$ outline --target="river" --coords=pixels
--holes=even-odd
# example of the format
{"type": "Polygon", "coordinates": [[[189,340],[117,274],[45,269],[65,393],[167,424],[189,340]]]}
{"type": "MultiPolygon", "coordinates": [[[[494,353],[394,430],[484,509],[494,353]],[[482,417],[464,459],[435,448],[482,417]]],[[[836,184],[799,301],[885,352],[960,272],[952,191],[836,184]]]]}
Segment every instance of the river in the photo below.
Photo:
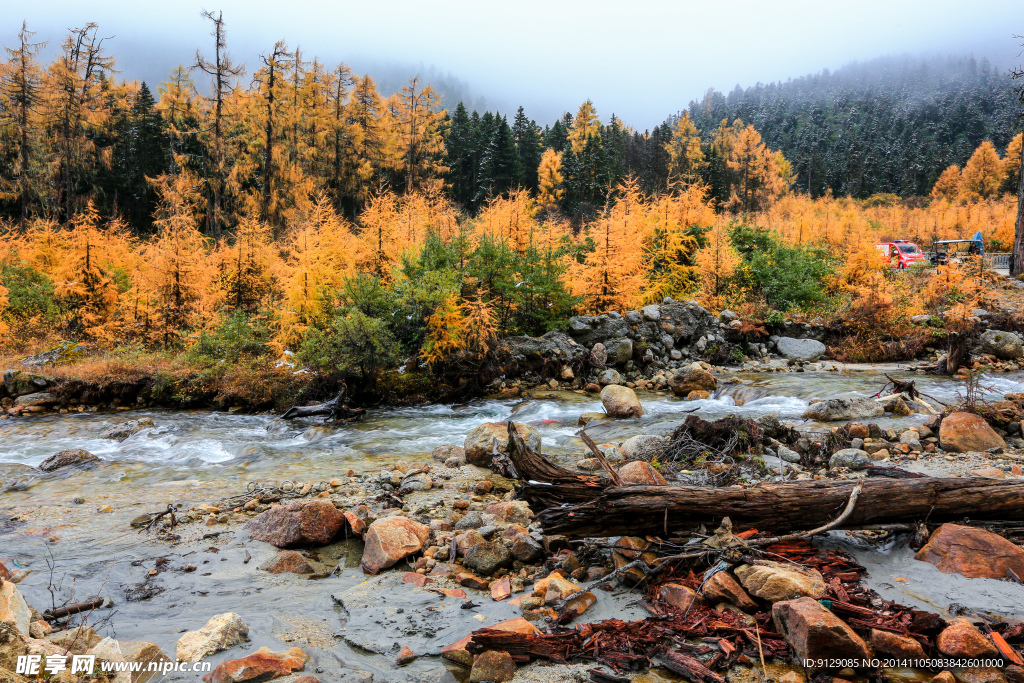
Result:
{"type": "MultiPolygon", "coordinates": [[[[346,614],[330,598],[366,580],[356,567],[360,553],[359,541],[340,542],[319,551],[324,566],[340,568],[324,580],[308,580],[254,571],[277,551],[236,529],[205,540],[202,533],[221,530],[194,524],[173,544],[127,525],[135,517],[178,502],[185,508],[241,493],[249,482],[320,482],[343,476],[347,470],[369,475],[397,461],[428,461],[432,448],[459,443],[479,423],[512,419],[533,424],[541,432],[545,453],[566,456],[584,451],[576,435],[579,414],[602,410],[598,397],[560,391],[541,391],[535,399],[475,400],[463,404],[371,409],[361,422],[330,429],[300,419],[268,431],[274,416],[204,411],[135,411],[34,416],[0,421],[0,481],[18,481],[0,493],[0,559],[10,568],[31,570],[19,586],[29,603],[41,610],[51,605],[51,587],[60,600],[104,595],[113,598],[113,613],[100,632],[124,640],[152,640],[172,657],[181,630],[197,630],[214,614],[237,611],[250,627],[251,648],[266,644],[277,650],[299,644],[314,656],[306,672],[322,669],[322,681],[363,680],[372,672],[375,680],[456,681],[462,673],[428,657],[396,672],[389,659],[345,643],[346,614]],[[42,475],[29,469],[57,451],[82,447],[104,460],[97,468],[42,475]],[[103,430],[123,420],[149,418],[155,423],[122,443],[98,437],[103,430]],[[154,579],[146,577],[161,556],[169,559],[154,579]],[[186,563],[199,567],[194,573],[181,570],[186,563]],[[147,599],[134,599],[146,591],[156,593],[147,599]],[[97,512],[110,504],[112,513],[97,512]]],[[[885,381],[883,372],[917,380],[919,389],[945,402],[955,401],[961,382],[874,367],[848,372],[738,374],[739,384],[722,384],[710,399],[686,402],[663,394],[639,394],[647,414],[641,419],[611,422],[594,428],[592,435],[600,442],[616,442],[637,433],[669,433],[690,409],[708,420],[731,414],[751,418],[770,413],[801,425],[800,415],[811,401],[832,397],[874,395],[885,381]]],[[[888,598],[937,609],[951,595],[1005,617],[1024,602],[1024,588],[1010,590],[1007,583],[972,589],[951,578],[914,566],[900,547],[888,547],[883,554],[859,549],[888,598]],[[910,587],[893,583],[893,572],[910,578],[910,587]]],[[[990,397],[1024,389],[1024,374],[985,376],[990,397]]],[[[498,604],[481,606],[482,625],[516,614],[498,604]]],[[[246,653],[237,647],[209,658],[215,663],[246,653]]],[[[897,419],[904,425],[924,420],[924,415],[897,419]]],[[[875,420],[884,426],[898,423],[889,417],[875,420]]]]}

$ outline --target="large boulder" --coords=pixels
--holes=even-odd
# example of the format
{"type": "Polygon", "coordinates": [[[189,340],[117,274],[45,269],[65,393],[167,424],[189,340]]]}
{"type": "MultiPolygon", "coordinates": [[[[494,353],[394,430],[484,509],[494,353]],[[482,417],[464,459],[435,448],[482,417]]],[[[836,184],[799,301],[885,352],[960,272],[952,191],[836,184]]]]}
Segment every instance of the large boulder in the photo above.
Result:
{"type": "Polygon", "coordinates": [[[49,406],[59,402],[58,397],[51,393],[47,392],[36,392],[38,393],[25,394],[18,397],[14,402],[14,407],[30,407],[49,406]]]}
{"type": "Polygon", "coordinates": [[[994,448],[1006,448],[1006,443],[989,425],[983,418],[972,413],[958,412],[947,416],[942,420],[939,430],[940,445],[944,450],[958,452],[982,452],[994,448]]]}
{"type": "Polygon", "coordinates": [[[46,459],[39,465],[39,469],[47,472],[51,472],[68,466],[75,465],[81,466],[100,461],[98,457],[89,452],[82,449],[69,449],[61,451],[46,459]]]}
{"type": "Polygon", "coordinates": [[[819,341],[811,339],[799,339],[788,337],[780,337],[776,343],[776,348],[779,354],[787,359],[797,361],[814,361],[820,358],[827,350],[824,344],[819,341]]]}
{"type": "Polygon", "coordinates": [[[826,585],[822,575],[815,569],[798,569],[790,565],[769,561],[762,561],[755,565],[740,565],[733,570],[745,589],[752,595],[773,603],[806,596],[816,597],[825,593],[826,585]]]}
{"type": "Polygon", "coordinates": [[[364,537],[364,549],[361,562],[364,571],[375,574],[393,565],[402,559],[421,550],[430,538],[430,527],[401,516],[394,516],[376,520],[368,528],[364,537]]]}
{"type": "Polygon", "coordinates": [[[48,386],[48,381],[42,376],[22,370],[10,369],[4,371],[3,378],[3,383],[8,396],[17,397],[38,392],[48,386]]]}
{"type": "Polygon", "coordinates": [[[601,392],[602,403],[607,414],[612,417],[627,418],[637,418],[643,415],[644,411],[635,392],[628,387],[610,384],[604,387],[601,392]]]}
{"type": "MultiPolygon", "coordinates": [[[[467,463],[483,467],[490,467],[492,456],[496,441],[498,452],[506,451],[508,444],[508,427],[506,422],[493,422],[483,424],[475,428],[466,436],[464,446],[467,463]]],[[[530,449],[539,453],[541,449],[541,435],[533,426],[522,423],[513,423],[516,431],[530,449]]]]}
{"type": "Polygon", "coordinates": [[[230,648],[247,640],[248,628],[239,615],[229,612],[212,617],[205,626],[196,631],[187,632],[178,639],[176,647],[176,658],[181,661],[197,662],[207,656],[230,648]]]}
{"type": "Polygon", "coordinates": [[[1010,569],[1019,577],[1024,577],[1024,549],[998,535],[982,529],[945,523],[933,532],[927,542],[915,555],[915,559],[933,564],[943,573],[960,575],[970,578],[1008,579],[1010,569]]]}
{"type": "Polygon", "coordinates": [[[15,584],[5,580],[0,588],[0,622],[8,624],[15,628],[21,635],[28,637],[30,633],[31,612],[26,602],[15,584]]]}
{"type": "Polygon", "coordinates": [[[202,678],[205,683],[240,683],[246,681],[263,681],[284,677],[295,671],[302,670],[310,658],[302,649],[295,647],[283,652],[274,652],[265,646],[260,648],[254,653],[242,658],[223,662],[202,678]]]}
{"type": "Polygon", "coordinates": [[[263,541],[280,548],[284,548],[306,544],[326,544],[331,542],[343,531],[345,524],[345,516],[329,501],[318,500],[298,502],[271,508],[248,521],[243,528],[250,532],[253,539],[263,541]]]}
{"type": "Polygon", "coordinates": [[[881,403],[869,398],[834,398],[812,403],[806,410],[801,417],[819,422],[838,421],[848,421],[853,419],[884,416],[884,408],[881,403]]]}
{"type": "Polygon", "coordinates": [[[983,351],[1003,360],[1012,360],[1024,356],[1024,341],[1015,333],[996,330],[987,330],[981,336],[980,340],[983,351]]]}
{"type": "Polygon", "coordinates": [[[508,356],[511,370],[518,373],[541,370],[546,366],[556,363],[571,366],[581,364],[589,353],[588,350],[590,345],[582,346],[561,331],[551,331],[540,337],[518,336],[505,338],[501,343],[508,356]]]}
{"type": "MultiPolygon", "coordinates": [[[[771,614],[777,631],[782,634],[793,649],[796,659],[806,662],[815,660],[840,659],[866,662],[872,658],[866,642],[845,623],[812,597],[802,597],[796,599],[774,603],[771,614]]],[[[811,666],[811,669],[824,668],[811,666]]]]}
{"type": "Polygon", "coordinates": [[[668,383],[674,394],[678,396],[686,396],[692,391],[697,390],[712,391],[717,388],[717,381],[713,375],[707,371],[691,365],[677,370],[668,377],[668,383]]]}
{"type": "Polygon", "coordinates": [[[617,314],[605,314],[597,316],[575,316],[570,318],[568,332],[576,342],[587,348],[592,348],[595,343],[606,343],[610,340],[615,340],[627,337],[629,333],[629,326],[625,319],[617,314]]]}

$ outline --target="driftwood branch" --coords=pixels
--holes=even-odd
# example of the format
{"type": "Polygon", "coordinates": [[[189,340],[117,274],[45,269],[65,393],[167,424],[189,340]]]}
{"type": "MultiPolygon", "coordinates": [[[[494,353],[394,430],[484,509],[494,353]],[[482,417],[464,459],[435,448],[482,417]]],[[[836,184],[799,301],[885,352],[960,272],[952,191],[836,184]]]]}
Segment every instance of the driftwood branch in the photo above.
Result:
{"type": "Polygon", "coordinates": [[[365,414],[365,409],[357,407],[352,407],[346,404],[348,389],[343,381],[340,390],[336,397],[326,402],[309,406],[293,406],[280,417],[283,421],[299,417],[306,417],[323,415],[327,416],[324,423],[352,421],[365,414]]]}
{"type": "Polygon", "coordinates": [[[48,621],[54,621],[65,617],[94,609],[102,606],[105,600],[98,596],[89,600],[64,606],[53,610],[48,610],[42,613],[43,618],[48,621]]]}
{"type": "Polygon", "coordinates": [[[617,473],[591,438],[583,429],[577,433],[592,452],[598,460],[604,470],[608,475],[612,482],[617,486],[621,486],[622,482],[617,473]]]}

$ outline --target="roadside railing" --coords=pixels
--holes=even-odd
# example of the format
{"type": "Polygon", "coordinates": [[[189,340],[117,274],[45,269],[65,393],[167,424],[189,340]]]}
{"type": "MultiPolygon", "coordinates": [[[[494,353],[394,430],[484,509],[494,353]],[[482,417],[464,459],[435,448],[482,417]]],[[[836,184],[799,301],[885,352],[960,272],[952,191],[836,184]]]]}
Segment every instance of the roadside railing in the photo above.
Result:
{"type": "Polygon", "coordinates": [[[995,253],[987,253],[983,255],[984,263],[984,267],[987,269],[1008,269],[1010,262],[1011,252],[997,252],[995,253]]]}

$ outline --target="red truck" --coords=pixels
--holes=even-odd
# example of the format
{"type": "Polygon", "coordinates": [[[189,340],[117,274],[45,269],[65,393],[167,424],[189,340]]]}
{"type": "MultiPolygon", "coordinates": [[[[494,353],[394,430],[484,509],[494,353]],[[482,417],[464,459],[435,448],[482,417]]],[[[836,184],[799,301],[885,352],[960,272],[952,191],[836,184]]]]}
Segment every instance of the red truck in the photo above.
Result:
{"type": "Polygon", "coordinates": [[[917,245],[912,242],[905,240],[893,240],[892,242],[878,243],[877,247],[881,253],[884,259],[888,261],[891,267],[900,269],[919,264],[926,264],[928,261],[917,245]]]}

